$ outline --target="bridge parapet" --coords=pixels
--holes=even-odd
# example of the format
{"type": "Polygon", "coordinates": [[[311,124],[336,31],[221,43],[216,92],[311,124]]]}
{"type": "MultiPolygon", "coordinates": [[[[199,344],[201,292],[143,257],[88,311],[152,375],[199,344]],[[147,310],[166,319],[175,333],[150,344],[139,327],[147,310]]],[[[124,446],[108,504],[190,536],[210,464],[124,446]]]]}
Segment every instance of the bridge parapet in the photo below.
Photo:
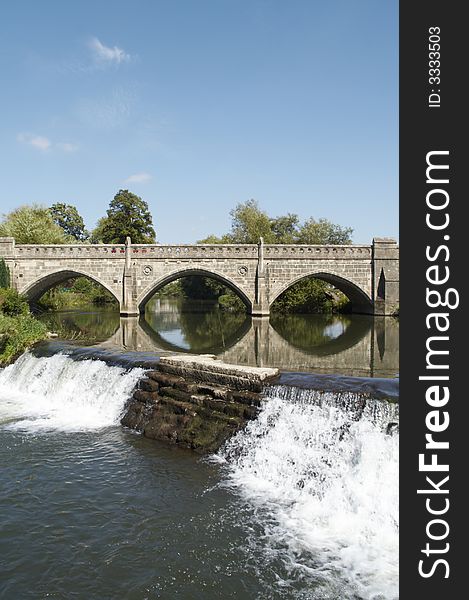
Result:
{"type": "Polygon", "coordinates": [[[89,244],[51,245],[26,245],[14,245],[14,256],[18,258],[41,257],[53,257],[51,258],[61,257],[65,258],[70,257],[108,257],[118,258],[120,254],[123,256],[125,255],[125,245],[98,244],[94,245],[89,244]]]}
{"type": "MultiPolygon", "coordinates": [[[[258,258],[258,244],[231,244],[195,245],[131,244],[130,253],[134,258],[145,257],[170,257],[204,258],[206,257],[223,258],[231,256],[244,256],[250,258],[258,258]]],[[[19,257],[26,256],[91,256],[100,256],[117,258],[120,254],[125,255],[125,244],[47,244],[43,245],[27,244],[16,245],[13,238],[1,238],[2,253],[19,257]]],[[[356,257],[361,259],[372,255],[372,245],[351,245],[347,246],[327,245],[290,245],[273,244],[264,246],[265,258],[292,257],[309,259],[316,256],[347,257],[356,257]]]]}
{"type": "Polygon", "coordinates": [[[355,257],[361,259],[371,257],[372,249],[372,245],[301,245],[297,244],[287,245],[275,244],[277,245],[265,245],[264,250],[265,258],[279,258],[290,257],[310,259],[320,257],[340,258],[341,257],[353,258],[355,257]]]}

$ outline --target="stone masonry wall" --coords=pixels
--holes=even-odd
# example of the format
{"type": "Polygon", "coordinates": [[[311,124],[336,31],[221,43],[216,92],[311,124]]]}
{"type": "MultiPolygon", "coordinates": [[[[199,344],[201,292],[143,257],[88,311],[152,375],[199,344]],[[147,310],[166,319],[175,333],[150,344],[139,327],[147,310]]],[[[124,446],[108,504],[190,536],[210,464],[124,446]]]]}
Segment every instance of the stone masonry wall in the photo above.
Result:
{"type": "Polygon", "coordinates": [[[301,278],[315,275],[335,285],[347,295],[358,312],[374,312],[375,303],[382,315],[399,305],[399,261],[397,244],[391,239],[375,240],[372,246],[353,245],[348,246],[266,245],[134,245],[86,244],[64,245],[16,245],[12,238],[0,238],[0,252],[10,269],[12,285],[33,300],[49,288],[76,274],[90,277],[108,289],[120,303],[121,313],[132,315],[142,311],[147,301],[159,287],[181,276],[195,273],[211,276],[227,284],[241,296],[252,314],[261,316],[269,314],[270,306],[281,293],[301,278]],[[378,290],[384,290],[386,298],[378,297],[378,290]]]}

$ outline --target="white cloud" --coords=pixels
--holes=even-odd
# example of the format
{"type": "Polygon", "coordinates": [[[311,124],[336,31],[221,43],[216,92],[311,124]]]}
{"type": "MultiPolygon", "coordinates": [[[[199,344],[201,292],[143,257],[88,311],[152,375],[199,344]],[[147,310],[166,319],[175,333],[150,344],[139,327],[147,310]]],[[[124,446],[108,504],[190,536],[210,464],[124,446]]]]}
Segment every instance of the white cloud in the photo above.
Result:
{"type": "Polygon", "coordinates": [[[47,151],[52,145],[51,141],[47,138],[42,136],[38,136],[30,134],[21,133],[17,135],[17,139],[20,143],[24,143],[32,146],[42,151],[47,151]]]}
{"type": "Polygon", "coordinates": [[[124,180],[124,183],[145,183],[151,180],[152,179],[152,175],[148,173],[144,172],[134,174],[128,177],[128,178],[124,180]]]}
{"type": "Polygon", "coordinates": [[[17,136],[17,141],[23,144],[27,144],[43,152],[50,150],[55,148],[68,153],[76,151],[78,147],[74,144],[66,142],[53,143],[50,139],[44,136],[39,136],[34,134],[24,133],[19,133],[17,136]]]}
{"type": "Polygon", "coordinates": [[[112,47],[105,46],[98,38],[94,37],[89,42],[89,47],[92,51],[96,61],[102,64],[119,64],[129,61],[131,57],[122,49],[116,46],[112,47]]]}

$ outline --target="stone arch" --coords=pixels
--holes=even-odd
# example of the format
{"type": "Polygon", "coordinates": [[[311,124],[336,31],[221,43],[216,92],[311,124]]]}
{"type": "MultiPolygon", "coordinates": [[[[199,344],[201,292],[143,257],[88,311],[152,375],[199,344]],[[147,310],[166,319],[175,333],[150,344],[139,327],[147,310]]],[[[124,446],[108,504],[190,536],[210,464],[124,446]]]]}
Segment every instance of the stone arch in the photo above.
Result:
{"type": "Polygon", "coordinates": [[[172,282],[180,278],[193,275],[211,278],[221,283],[229,288],[237,294],[247,307],[249,313],[252,313],[252,300],[246,292],[239,287],[235,282],[225,275],[211,270],[193,266],[183,269],[179,269],[163,276],[153,282],[141,293],[137,299],[137,306],[140,313],[144,312],[146,304],[156,292],[167,284],[172,282]]]}
{"type": "Polygon", "coordinates": [[[121,304],[121,299],[116,295],[115,291],[99,278],[94,275],[75,269],[61,269],[44,275],[28,285],[25,289],[21,290],[21,293],[24,294],[29,302],[33,302],[41,297],[48,290],[66,280],[77,277],[85,277],[98,284],[111,293],[119,305],[121,304]]]}
{"type": "Polygon", "coordinates": [[[280,295],[295,284],[302,280],[310,278],[316,278],[331,284],[345,294],[349,299],[352,305],[352,311],[357,313],[372,314],[373,310],[373,304],[371,299],[367,293],[361,288],[351,281],[335,274],[326,272],[314,271],[308,274],[299,276],[291,280],[276,290],[274,292],[269,299],[269,308],[280,295]]]}

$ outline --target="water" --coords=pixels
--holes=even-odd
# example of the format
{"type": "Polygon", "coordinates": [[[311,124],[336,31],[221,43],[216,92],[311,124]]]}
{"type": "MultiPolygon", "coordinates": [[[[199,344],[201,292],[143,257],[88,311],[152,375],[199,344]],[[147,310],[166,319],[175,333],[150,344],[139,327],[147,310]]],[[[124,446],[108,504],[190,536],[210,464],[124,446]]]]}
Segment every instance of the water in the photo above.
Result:
{"type": "Polygon", "coordinates": [[[385,434],[397,419],[396,406],[354,393],[323,393],[282,386],[271,389],[258,419],[235,437],[218,455],[207,459],[145,439],[120,427],[119,416],[141,369],[111,366],[97,360],[75,361],[64,355],[38,357],[28,354],[0,373],[0,515],[0,598],[116,599],[211,599],[394,600],[397,596],[397,433],[385,434]]]}
{"type": "Polygon", "coordinates": [[[257,366],[272,366],[293,371],[306,371],[318,373],[336,373],[367,377],[395,377],[399,369],[399,325],[396,319],[383,317],[377,318],[359,315],[271,315],[270,320],[252,319],[246,315],[220,311],[214,304],[201,301],[180,301],[173,299],[156,299],[149,303],[145,316],[140,319],[119,320],[117,312],[92,309],[50,313],[43,316],[51,330],[59,332],[62,337],[82,343],[101,343],[130,350],[163,353],[187,352],[216,354],[226,361],[257,366]]]}

